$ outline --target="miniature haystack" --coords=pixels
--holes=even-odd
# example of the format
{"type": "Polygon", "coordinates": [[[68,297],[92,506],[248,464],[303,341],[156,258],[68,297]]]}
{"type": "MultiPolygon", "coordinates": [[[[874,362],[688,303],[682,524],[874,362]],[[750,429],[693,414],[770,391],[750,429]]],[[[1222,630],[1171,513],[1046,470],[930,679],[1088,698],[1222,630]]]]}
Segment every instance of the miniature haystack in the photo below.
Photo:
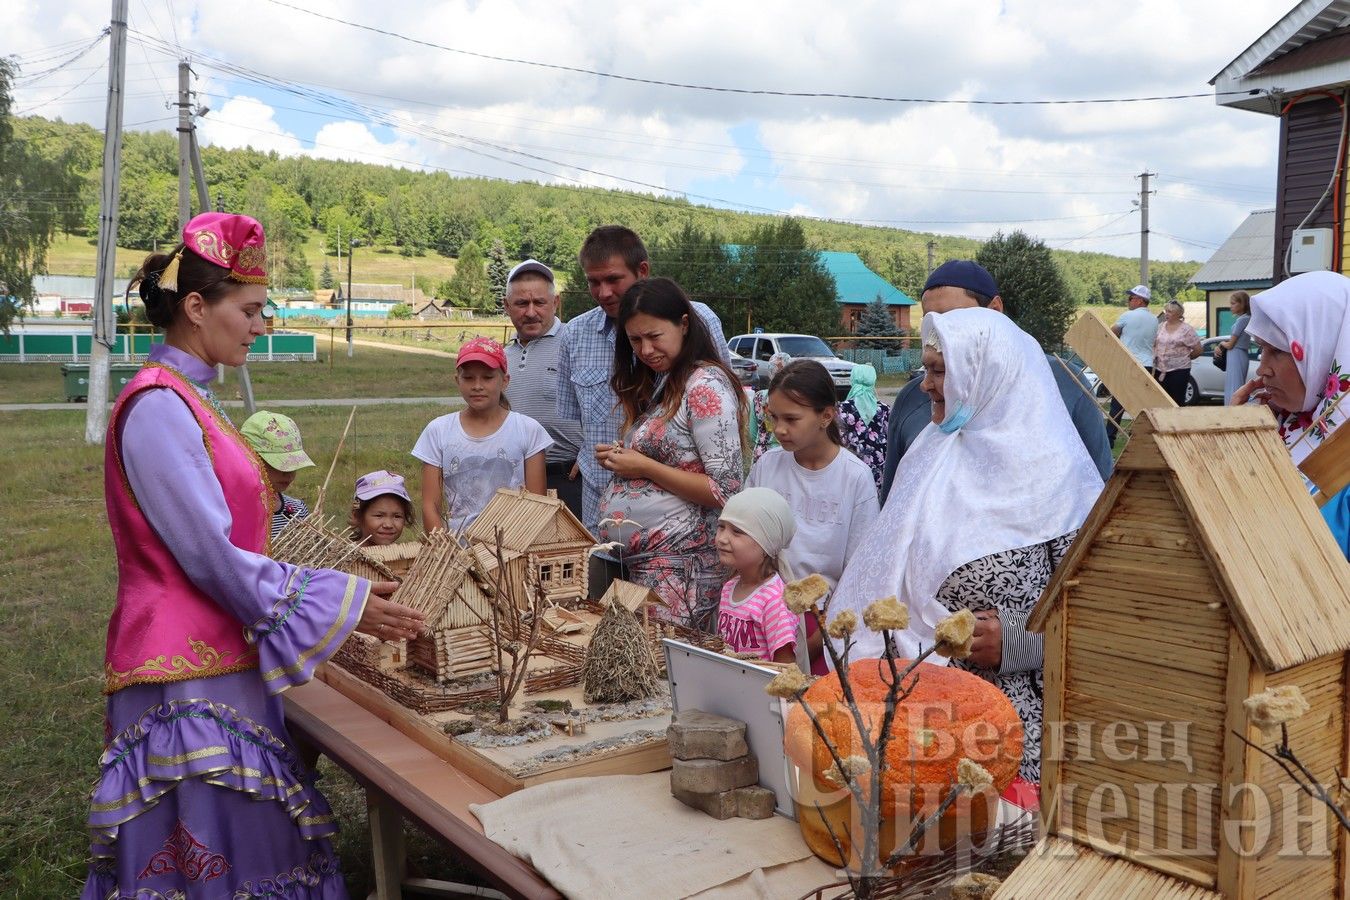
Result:
{"type": "Polygon", "coordinates": [[[610,603],[603,616],[596,626],[587,652],[583,676],[584,698],[587,703],[614,703],[647,698],[656,695],[660,678],[657,665],[645,632],[635,615],[617,603],[610,603]]]}

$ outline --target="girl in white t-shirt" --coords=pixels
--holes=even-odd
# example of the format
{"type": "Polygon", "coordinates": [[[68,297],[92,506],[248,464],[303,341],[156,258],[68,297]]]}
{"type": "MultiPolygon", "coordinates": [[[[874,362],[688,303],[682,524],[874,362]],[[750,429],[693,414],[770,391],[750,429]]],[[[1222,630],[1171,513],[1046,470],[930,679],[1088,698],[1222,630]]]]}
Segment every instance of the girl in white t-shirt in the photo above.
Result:
{"type": "MultiPolygon", "coordinates": [[[[877,494],[870,467],[844,448],[836,420],[836,402],[833,382],[824,366],[813,360],[799,360],[789,363],[769,384],[766,408],[773,432],[781,447],[770,450],[754,463],[746,480],[746,486],[770,487],[787,499],[796,520],[796,534],[781,557],[796,578],[819,573],[834,589],[854,548],[880,512],[877,494]]],[[[807,645],[813,673],[824,674],[827,670],[823,656],[819,624],[813,611],[806,614],[807,645]]]]}
{"type": "Polygon", "coordinates": [[[502,346],[489,338],[475,338],[462,346],[456,358],[456,383],[466,404],[465,410],[436,418],[426,426],[411,453],[423,463],[421,486],[424,526],[428,532],[440,527],[457,534],[469,526],[500,488],[525,487],[536,495],[545,493],[546,475],[545,451],[553,443],[542,424],[510,410],[504,392],[509,376],[502,346]]]}

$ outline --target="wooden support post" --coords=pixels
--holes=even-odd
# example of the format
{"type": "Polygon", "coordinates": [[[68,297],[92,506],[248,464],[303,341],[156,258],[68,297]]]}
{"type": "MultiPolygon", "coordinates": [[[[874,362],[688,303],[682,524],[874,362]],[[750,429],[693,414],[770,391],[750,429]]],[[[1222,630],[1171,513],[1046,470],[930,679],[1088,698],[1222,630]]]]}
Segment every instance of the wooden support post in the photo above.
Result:
{"type": "Polygon", "coordinates": [[[374,894],[377,900],[400,900],[405,869],[405,847],[403,841],[403,821],[399,809],[384,795],[373,788],[367,788],[368,817],[376,888],[374,894]]]}

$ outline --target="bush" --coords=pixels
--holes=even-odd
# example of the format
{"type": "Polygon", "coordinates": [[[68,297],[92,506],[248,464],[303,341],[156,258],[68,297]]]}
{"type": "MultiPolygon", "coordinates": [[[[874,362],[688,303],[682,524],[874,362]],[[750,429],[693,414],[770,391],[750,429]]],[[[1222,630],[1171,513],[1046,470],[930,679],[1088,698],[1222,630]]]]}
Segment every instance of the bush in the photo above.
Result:
{"type": "Polygon", "coordinates": [[[413,311],[410,305],[401,302],[394,305],[390,310],[388,314],[388,319],[397,319],[402,320],[411,319],[413,315],[413,311]]]}

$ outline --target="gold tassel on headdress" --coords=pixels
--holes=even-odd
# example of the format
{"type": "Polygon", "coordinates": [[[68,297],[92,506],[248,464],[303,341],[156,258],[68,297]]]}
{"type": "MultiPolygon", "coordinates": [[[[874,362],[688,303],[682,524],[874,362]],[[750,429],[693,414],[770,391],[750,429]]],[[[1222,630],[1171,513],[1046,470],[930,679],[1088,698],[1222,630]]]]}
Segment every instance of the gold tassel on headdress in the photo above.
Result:
{"type": "Polygon", "coordinates": [[[166,290],[176,291],[178,286],[177,282],[180,263],[184,248],[180,247],[160,275],[159,280],[159,288],[166,290]]]}

